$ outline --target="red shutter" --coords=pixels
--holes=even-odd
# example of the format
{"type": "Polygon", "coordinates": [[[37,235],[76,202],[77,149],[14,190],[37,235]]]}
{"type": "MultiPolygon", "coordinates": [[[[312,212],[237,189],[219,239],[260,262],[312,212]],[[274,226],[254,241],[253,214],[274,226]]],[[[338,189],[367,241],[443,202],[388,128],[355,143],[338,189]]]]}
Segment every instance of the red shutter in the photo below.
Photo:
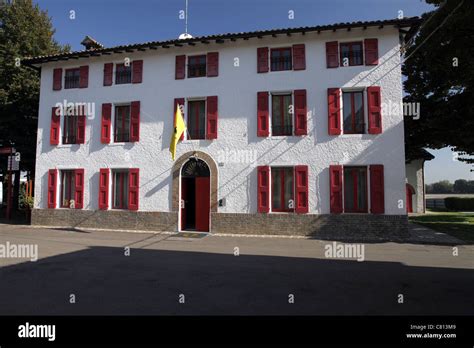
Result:
{"type": "Polygon", "coordinates": [[[257,136],[262,137],[268,137],[269,135],[269,92],[258,92],[257,97],[257,136]]]}
{"type": "Polygon", "coordinates": [[[129,210],[138,210],[139,206],[139,169],[135,168],[133,168],[129,170],[129,210]]]}
{"type": "Polygon", "coordinates": [[[75,194],[74,198],[75,202],[75,208],[78,209],[82,209],[83,207],[84,186],[84,169],[76,169],[75,172],[75,194]]]}
{"type": "Polygon", "coordinates": [[[334,42],[326,42],[326,52],[327,68],[337,68],[339,65],[339,45],[337,41],[332,41],[334,42]]]}
{"type": "Polygon", "coordinates": [[[109,199],[109,176],[110,170],[107,168],[102,168],[100,169],[99,178],[99,197],[98,199],[99,209],[103,210],[107,210],[108,209],[109,199]]]}
{"type": "Polygon", "coordinates": [[[53,107],[52,110],[51,122],[50,131],[50,144],[53,145],[58,145],[59,143],[60,129],[60,115],[57,115],[57,111],[59,114],[59,108],[57,107],[53,107]]]}
{"type": "Polygon", "coordinates": [[[343,213],[343,192],[342,188],[343,182],[343,169],[342,165],[331,165],[329,169],[330,177],[330,212],[334,214],[343,213]]]}
{"type": "Polygon", "coordinates": [[[111,114],[112,104],[110,103],[103,103],[102,106],[101,128],[101,143],[105,144],[110,143],[111,123],[111,114]]]}
{"type": "Polygon", "coordinates": [[[137,60],[132,62],[132,83],[136,84],[137,83],[142,83],[143,69],[143,60],[137,60]]]}
{"type": "Polygon", "coordinates": [[[266,73],[269,71],[268,52],[268,47],[261,47],[257,49],[257,57],[258,69],[258,73],[266,73]]]}
{"type": "Polygon", "coordinates": [[[382,126],[381,103],[381,96],[380,87],[377,86],[367,87],[367,93],[368,115],[368,130],[370,134],[378,134],[382,132],[382,126]]]}
{"type": "Polygon", "coordinates": [[[217,139],[218,119],[218,97],[216,96],[210,96],[208,97],[207,98],[207,136],[206,134],[207,139],[217,139]]]}
{"type": "Polygon", "coordinates": [[[306,66],[305,61],[305,45],[303,44],[296,44],[298,45],[293,45],[293,70],[305,70],[306,66]]]}
{"type": "Polygon", "coordinates": [[[295,166],[295,213],[308,213],[309,208],[308,199],[308,166],[304,165],[295,166]]]}
{"type": "Polygon", "coordinates": [[[341,92],[339,88],[328,88],[328,131],[329,135],[337,135],[341,134],[341,118],[340,95],[341,92]]]}
{"type": "Polygon", "coordinates": [[[185,77],[185,70],[186,56],[184,55],[178,55],[180,56],[176,56],[175,76],[175,79],[184,79],[185,77]]]}
{"type": "MultiPolygon", "coordinates": [[[[178,105],[182,106],[182,111],[184,111],[184,107],[185,99],[183,98],[175,98],[174,100],[173,117],[173,131],[175,126],[174,120],[175,122],[175,116],[178,105]]],[[[180,140],[181,142],[184,138],[184,131],[180,138],[180,140]]],[[[184,114],[183,112],[183,116],[184,118],[184,114]]]]}
{"type": "Polygon", "coordinates": [[[377,65],[378,63],[378,39],[365,39],[364,41],[365,55],[365,65],[377,65]]]}
{"type": "Polygon", "coordinates": [[[294,114],[295,130],[294,134],[299,136],[303,135],[307,135],[307,99],[306,90],[294,90],[294,104],[295,102],[294,110],[294,114]]]}
{"type": "Polygon", "coordinates": [[[62,70],[61,68],[57,68],[53,70],[53,90],[61,90],[62,86],[62,70]]]}
{"type": "Polygon", "coordinates": [[[270,176],[270,170],[269,166],[257,166],[258,178],[258,212],[263,213],[268,213],[270,209],[269,205],[270,193],[270,189],[269,191],[270,184],[269,180],[270,176]]]}
{"type": "Polygon", "coordinates": [[[384,169],[383,165],[370,165],[370,193],[371,209],[371,213],[376,214],[384,214],[384,169]]]}
{"type": "Polygon", "coordinates": [[[85,106],[83,110],[81,113],[82,114],[77,115],[78,119],[77,126],[77,133],[76,144],[84,144],[85,142],[85,129],[86,125],[85,106]]]}
{"type": "Polygon", "coordinates": [[[57,180],[58,172],[56,169],[52,169],[48,171],[48,189],[47,200],[48,208],[52,209],[56,208],[56,198],[57,180]]]}
{"type": "Polygon", "coordinates": [[[135,101],[131,102],[131,113],[130,134],[130,141],[133,142],[137,142],[139,141],[140,129],[140,101],[135,101]]]}
{"type": "Polygon", "coordinates": [[[110,86],[112,85],[113,77],[113,63],[105,63],[104,66],[104,74],[103,85],[106,86],[110,86]]]}
{"type": "Polygon", "coordinates": [[[79,70],[80,70],[80,80],[79,87],[82,88],[87,88],[88,86],[89,67],[90,66],[81,66],[79,70]]]}
{"type": "Polygon", "coordinates": [[[218,76],[219,66],[219,56],[218,52],[211,52],[207,54],[207,76],[209,77],[213,77],[218,76]]]}

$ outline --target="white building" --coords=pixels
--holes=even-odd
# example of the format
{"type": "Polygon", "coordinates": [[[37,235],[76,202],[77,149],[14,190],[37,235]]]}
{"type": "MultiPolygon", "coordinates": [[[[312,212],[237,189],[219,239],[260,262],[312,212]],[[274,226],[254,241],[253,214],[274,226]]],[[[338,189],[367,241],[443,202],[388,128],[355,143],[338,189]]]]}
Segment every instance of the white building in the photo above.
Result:
{"type": "Polygon", "coordinates": [[[404,129],[402,113],[385,112],[383,105],[402,101],[401,46],[419,24],[419,18],[401,19],[219,35],[105,48],[88,39],[85,51],[29,59],[24,63],[41,69],[41,83],[33,224],[143,230],[196,230],[218,233],[295,234],[350,238],[392,238],[406,232],[404,129]],[[172,161],[169,149],[176,104],[181,106],[189,130],[177,147],[176,161],[172,161]],[[58,106],[86,103],[86,108],[68,116],[68,110],[58,106]]]}

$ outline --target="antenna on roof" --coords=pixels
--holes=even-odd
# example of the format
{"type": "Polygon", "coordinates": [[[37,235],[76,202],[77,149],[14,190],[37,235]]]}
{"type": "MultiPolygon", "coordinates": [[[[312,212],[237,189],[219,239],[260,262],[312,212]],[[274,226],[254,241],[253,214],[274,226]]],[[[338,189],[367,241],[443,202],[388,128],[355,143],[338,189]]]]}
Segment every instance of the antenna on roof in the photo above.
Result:
{"type": "Polygon", "coordinates": [[[179,39],[187,39],[192,38],[192,35],[188,33],[188,0],[185,0],[185,32],[179,36],[179,39]]]}

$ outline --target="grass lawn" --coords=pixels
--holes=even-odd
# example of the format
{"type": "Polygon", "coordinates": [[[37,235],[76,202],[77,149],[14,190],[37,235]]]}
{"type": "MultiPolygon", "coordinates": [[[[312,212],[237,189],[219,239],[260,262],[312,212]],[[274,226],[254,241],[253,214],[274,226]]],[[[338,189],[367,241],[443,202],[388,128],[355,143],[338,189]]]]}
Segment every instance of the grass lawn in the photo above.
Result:
{"type": "Polygon", "coordinates": [[[413,216],[409,218],[410,221],[430,228],[437,231],[445,233],[469,243],[474,243],[474,213],[444,212],[427,211],[427,215],[413,216]]]}

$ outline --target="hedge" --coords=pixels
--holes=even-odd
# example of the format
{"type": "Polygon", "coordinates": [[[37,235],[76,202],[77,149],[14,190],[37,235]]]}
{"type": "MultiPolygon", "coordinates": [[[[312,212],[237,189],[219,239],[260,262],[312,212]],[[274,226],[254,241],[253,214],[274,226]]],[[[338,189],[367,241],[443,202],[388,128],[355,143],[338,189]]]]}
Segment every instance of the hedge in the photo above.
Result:
{"type": "Polygon", "coordinates": [[[469,198],[451,197],[447,197],[449,198],[445,198],[445,205],[448,210],[457,211],[474,211],[474,198],[469,198]]]}

